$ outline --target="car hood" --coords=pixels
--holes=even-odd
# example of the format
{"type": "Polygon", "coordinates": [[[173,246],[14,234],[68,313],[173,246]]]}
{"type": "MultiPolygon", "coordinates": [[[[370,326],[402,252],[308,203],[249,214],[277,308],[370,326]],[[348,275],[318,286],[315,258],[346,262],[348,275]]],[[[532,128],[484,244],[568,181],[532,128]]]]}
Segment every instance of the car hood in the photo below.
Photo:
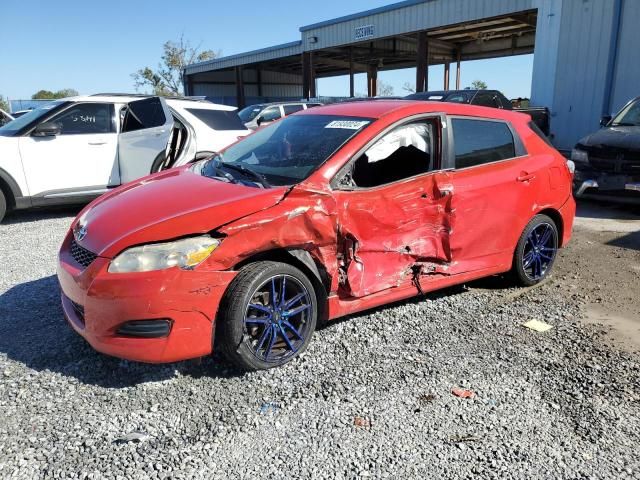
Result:
{"type": "Polygon", "coordinates": [[[86,207],[73,222],[72,229],[78,225],[86,227],[86,235],[79,243],[85,248],[101,256],[110,258],[130,246],[172,239],[188,235],[209,232],[227,223],[277,204],[288,190],[284,187],[265,189],[227,183],[199,175],[186,168],[179,168],[155,174],[125,185],[100,197],[86,207]]]}
{"type": "Polygon", "coordinates": [[[640,151],[640,127],[636,126],[620,126],[616,127],[605,127],[585,137],[578,142],[581,146],[597,148],[610,147],[621,149],[634,150],[640,151]]]}

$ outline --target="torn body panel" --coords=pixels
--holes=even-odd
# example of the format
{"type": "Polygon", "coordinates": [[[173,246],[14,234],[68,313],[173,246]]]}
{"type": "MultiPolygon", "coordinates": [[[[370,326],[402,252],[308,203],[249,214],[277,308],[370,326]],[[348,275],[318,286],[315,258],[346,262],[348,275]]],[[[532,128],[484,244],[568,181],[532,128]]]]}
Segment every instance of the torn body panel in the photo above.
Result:
{"type": "Polygon", "coordinates": [[[441,174],[434,173],[375,189],[334,192],[339,207],[338,210],[341,249],[344,253],[342,266],[346,273],[347,283],[341,292],[358,298],[399,285],[412,278],[414,266],[427,262],[439,268],[452,261],[449,245],[450,212],[449,195],[443,195],[438,184],[441,174]]]}

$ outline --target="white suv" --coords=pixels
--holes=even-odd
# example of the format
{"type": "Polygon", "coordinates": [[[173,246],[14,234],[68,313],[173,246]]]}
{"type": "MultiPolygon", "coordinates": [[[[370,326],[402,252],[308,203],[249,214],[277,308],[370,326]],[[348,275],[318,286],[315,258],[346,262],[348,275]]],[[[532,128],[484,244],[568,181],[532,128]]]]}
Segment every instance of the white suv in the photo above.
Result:
{"type": "Polygon", "coordinates": [[[19,209],[56,204],[84,203],[114,187],[162,169],[182,165],[223,148],[248,133],[238,118],[234,108],[193,100],[166,100],[158,96],[106,95],[84,96],[57,100],[35,109],[0,128],[0,221],[8,209],[19,209]]]}

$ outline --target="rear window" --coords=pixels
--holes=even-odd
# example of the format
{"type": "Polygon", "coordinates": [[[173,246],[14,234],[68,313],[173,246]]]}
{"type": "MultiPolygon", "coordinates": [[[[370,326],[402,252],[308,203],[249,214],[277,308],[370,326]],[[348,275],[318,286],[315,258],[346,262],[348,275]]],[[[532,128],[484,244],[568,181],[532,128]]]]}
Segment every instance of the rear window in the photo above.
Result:
{"type": "Polygon", "coordinates": [[[539,137],[546,143],[550,146],[553,147],[553,145],[549,139],[542,131],[538,126],[537,124],[532,121],[528,123],[529,128],[539,137]]]}
{"type": "Polygon", "coordinates": [[[152,128],[164,125],[166,119],[161,101],[157,96],[150,98],[132,102],[126,107],[122,127],[122,132],[136,131],[142,129],[152,128]]]}
{"type": "Polygon", "coordinates": [[[187,108],[186,111],[193,115],[212,129],[217,130],[246,130],[246,128],[236,111],[215,110],[203,109],[187,108]]]}
{"type": "Polygon", "coordinates": [[[455,146],[455,168],[465,168],[515,157],[515,150],[514,139],[510,129],[506,123],[493,121],[453,118],[452,123],[455,146]]]}
{"type": "Polygon", "coordinates": [[[283,106],[285,115],[289,115],[302,110],[304,108],[302,104],[288,104],[290,105],[285,105],[283,106]]]}

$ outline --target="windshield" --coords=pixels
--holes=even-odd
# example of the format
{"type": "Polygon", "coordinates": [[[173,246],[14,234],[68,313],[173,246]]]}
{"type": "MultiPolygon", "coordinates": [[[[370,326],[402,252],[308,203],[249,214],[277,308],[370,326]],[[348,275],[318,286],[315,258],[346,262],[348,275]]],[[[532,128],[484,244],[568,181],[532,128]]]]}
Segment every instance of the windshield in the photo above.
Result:
{"type": "Polygon", "coordinates": [[[0,128],[0,135],[5,136],[13,136],[23,128],[48,113],[53,109],[65,102],[62,101],[52,101],[30,111],[1,127],[0,128]]]}
{"type": "Polygon", "coordinates": [[[640,100],[637,100],[628,105],[620,111],[612,121],[610,125],[613,126],[640,126],[640,100]]]}
{"type": "Polygon", "coordinates": [[[222,153],[207,161],[200,171],[203,176],[229,179],[229,175],[239,181],[249,180],[256,181],[264,186],[272,185],[277,186],[296,184],[306,178],[345,143],[373,121],[367,118],[327,115],[293,115],[260,130],[231,146],[222,153]],[[222,173],[217,171],[224,168],[222,173]]]}
{"type": "Polygon", "coordinates": [[[239,111],[238,115],[243,122],[247,123],[254,119],[262,110],[265,107],[262,105],[253,105],[245,108],[239,111]]]}

